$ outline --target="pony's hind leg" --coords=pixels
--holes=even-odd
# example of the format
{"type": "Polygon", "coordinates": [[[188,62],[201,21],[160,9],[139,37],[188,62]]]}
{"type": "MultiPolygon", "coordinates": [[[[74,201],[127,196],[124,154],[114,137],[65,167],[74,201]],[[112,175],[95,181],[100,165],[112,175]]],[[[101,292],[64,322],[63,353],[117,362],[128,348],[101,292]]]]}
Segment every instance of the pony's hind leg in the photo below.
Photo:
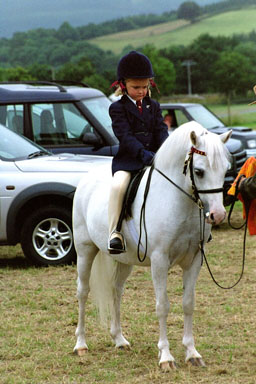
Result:
{"type": "Polygon", "coordinates": [[[111,313],[111,327],[110,332],[113,339],[117,348],[129,348],[130,345],[123,335],[122,332],[120,320],[120,311],[121,299],[123,292],[124,284],[131,272],[133,267],[129,265],[118,263],[116,270],[115,280],[114,285],[114,290],[113,305],[111,313]]]}
{"type": "Polygon", "coordinates": [[[186,349],[186,353],[185,362],[191,364],[195,366],[205,366],[202,356],[198,353],[195,347],[193,334],[192,330],[193,324],[193,317],[195,298],[195,287],[198,275],[200,271],[201,267],[201,258],[199,252],[193,262],[189,270],[184,270],[183,273],[183,290],[184,288],[183,297],[184,327],[183,345],[184,345],[186,349]]]}
{"type": "Polygon", "coordinates": [[[81,250],[78,250],[77,263],[78,278],[77,281],[77,296],[79,304],[79,314],[78,325],[76,329],[76,335],[77,341],[74,350],[79,356],[83,355],[88,349],[85,339],[85,305],[88,297],[89,291],[89,281],[92,265],[95,257],[99,249],[94,245],[90,245],[84,246],[80,245],[81,250]]]}

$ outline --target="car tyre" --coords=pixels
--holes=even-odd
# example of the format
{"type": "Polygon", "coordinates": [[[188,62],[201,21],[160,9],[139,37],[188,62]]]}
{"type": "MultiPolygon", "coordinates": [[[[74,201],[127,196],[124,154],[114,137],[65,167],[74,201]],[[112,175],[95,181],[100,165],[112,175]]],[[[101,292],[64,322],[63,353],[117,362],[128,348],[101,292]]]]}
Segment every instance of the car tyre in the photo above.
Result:
{"type": "Polygon", "coordinates": [[[21,233],[21,244],[24,255],[30,259],[35,263],[42,266],[53,265],[68,264],[76,260],[76,253],[74,247],[72,229],[72,214],[70,210],[64,207],[48,205],[48,206],[35,209],[33,213],[28,216],[25,221],[21,233]]]}

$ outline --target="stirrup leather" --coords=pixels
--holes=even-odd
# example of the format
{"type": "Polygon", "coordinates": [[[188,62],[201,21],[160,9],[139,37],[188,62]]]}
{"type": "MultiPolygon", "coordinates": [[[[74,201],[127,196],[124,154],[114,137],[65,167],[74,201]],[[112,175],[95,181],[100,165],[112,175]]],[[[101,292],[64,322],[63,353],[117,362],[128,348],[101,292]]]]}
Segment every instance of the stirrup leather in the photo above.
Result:
{"type": "Polygon", "coordinates": [[[117,254],[126,252],[126,241],[122,233],[116,230],[113,230],[110,235],[108,241],[108,251],[113,254],[117,254]],[[117,234],[120,235],[123,248],[121,249],[112,248],[110,245],[110,241],[113,240],[111,237],[113,234],[117,234]]]}

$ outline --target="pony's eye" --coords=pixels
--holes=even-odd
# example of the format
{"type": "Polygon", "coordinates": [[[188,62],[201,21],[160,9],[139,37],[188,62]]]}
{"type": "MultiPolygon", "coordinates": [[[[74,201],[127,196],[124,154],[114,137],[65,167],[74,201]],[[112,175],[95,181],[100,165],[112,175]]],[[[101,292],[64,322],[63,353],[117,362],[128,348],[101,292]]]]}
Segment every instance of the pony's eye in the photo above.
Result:
{"type": "Polygon", "coordinates": [[[200,178],[202,178],[204,175],[204,171],[201,169],[195,168],[194,171],[195,175],[200,178]]]}

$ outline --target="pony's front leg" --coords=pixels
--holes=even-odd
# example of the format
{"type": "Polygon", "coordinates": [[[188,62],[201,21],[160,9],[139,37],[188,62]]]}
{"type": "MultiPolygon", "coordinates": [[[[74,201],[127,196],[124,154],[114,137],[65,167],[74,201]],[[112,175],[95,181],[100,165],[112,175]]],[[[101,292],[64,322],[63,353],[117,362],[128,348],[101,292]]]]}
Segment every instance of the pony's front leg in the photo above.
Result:
{"type": "Polygon", "coordinates": [[[183,270],[183,290],[184,288],[183,297],[184,326],[183,346],[184,345],[186,349],[186,353],[185,362],[190,363],[195,366],[205,366],[202,356],[198,353],[195,347],[193,334],[192,330],[193,326],[193,316],[195,301],[195,287],[196,283],[201,267],[201,256],[199,252],[193,262],[189,270],[183,270]]]}
{"type": "Polygon", "coordinates": [[[77,296],[79,304],[79,314],[78,325],[75,333],[77,340],[76,344],[74,348],[74,352],[81,356],[88,350],[88,347],[85,340],[85,305],[88,297],[89,291],[89,281],[91,270],[92,264],[95,256],[98,250],[95,246],[87,246],[85,250],[82,250],[81,254],[78,253],[77,262],[78,279],[77,280],[77,296]]]}
{"type": "Polygon", "coordinates": [[[160,368],[165,371],[172,369],[176,369],[176,365],[174,357],[171,354],[169,348],[169,343],[167,337],[167,317],[170,309],[170,305],[167,294],[168,263],[163,259],[161,264],[161,261],[159,257],[157,261],[151,261],[151,266],[152,276],[154,287],[156,299],[156,313],[158,317],[160,330],[158,345],[160,359],[159,362],[160,368]]]}
{"type": "Polygon", "coordinates": [[[125,282],[130,274],[132,270],[133,266],[128,265],[120,263],[119,262],[116,271],[114,286],[115,286],[115,291],[113,300],[113,304],[111,316],[111,327],[110,332],[113,339],[117,348],[129,348],[130,344],[125,338],[122,333],[120,318],[120,308],[122,295],[125,282]]]}

